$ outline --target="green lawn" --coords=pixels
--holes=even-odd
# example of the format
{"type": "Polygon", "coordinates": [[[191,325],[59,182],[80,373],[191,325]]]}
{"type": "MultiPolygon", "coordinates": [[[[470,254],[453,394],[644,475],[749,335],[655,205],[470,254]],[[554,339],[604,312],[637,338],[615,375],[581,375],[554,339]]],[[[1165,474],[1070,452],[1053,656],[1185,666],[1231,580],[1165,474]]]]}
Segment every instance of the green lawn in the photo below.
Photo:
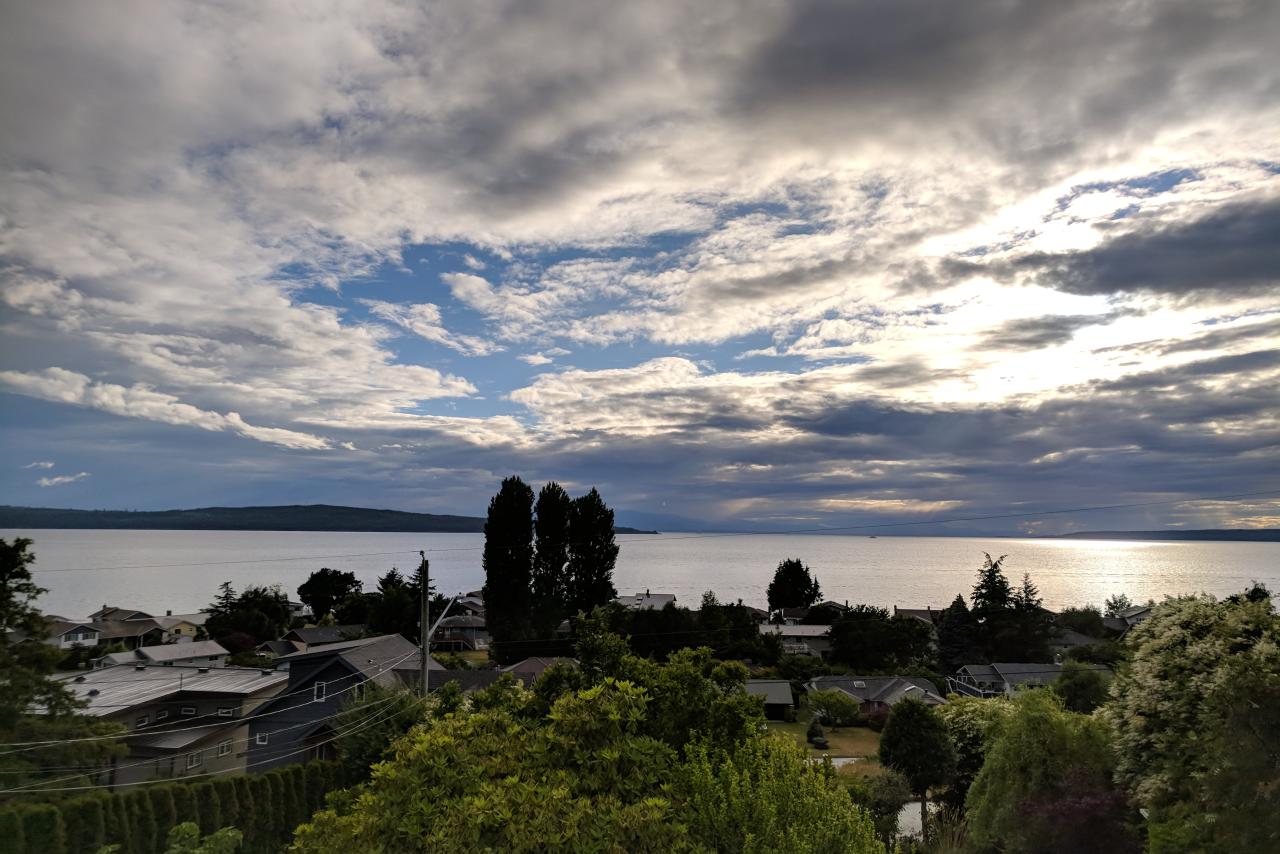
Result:
{"type": "Polygon", "coordinates": [[[771,730],[792,738],[799,744],[817,755],[825,753],[833,757],[857,757],[861,759],[878,757],[880,734],[867,727],[842,727],[838,729],[824,728],[830,746],[824,751],[813,750],[808,744],[806,736],[809,721],[805,720],[794,723],[786,723],[770,721],[768,725],[771,730]]]}

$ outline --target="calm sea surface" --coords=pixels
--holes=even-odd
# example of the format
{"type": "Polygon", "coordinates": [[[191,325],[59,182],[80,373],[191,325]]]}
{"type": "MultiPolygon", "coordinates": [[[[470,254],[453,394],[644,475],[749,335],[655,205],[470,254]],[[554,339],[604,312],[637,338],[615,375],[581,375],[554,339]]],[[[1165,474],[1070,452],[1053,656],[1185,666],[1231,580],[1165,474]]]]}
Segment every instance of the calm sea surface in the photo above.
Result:
{"type": "MultiPolygon", "coordinates": [[[[1029,571],[1049,608],[1101,602],[1121,591],[1136,601],[1198,591],[1222,595],[1242,590],[1254,579],[1280,590],[1280,544],[1215,542],[1169,543],[1014,539],[882,537],[823,535],[760,535],[696,537],[685,534],[664,535],[618,535],[622,546],[614,581],[622,594],[646,589],[676,594],[680,603],[695,608],[703,591],[712,590],[723,600],[764,606],[766,587],[778,562],[790,556],[802,559],[817,573],[825,598],[900,607],[945,606],[959,592],[969,593],[985,552],[1008,555],[1006,566],[1011,579],[1029,571]]],[[[453,593],[481,587],[481,534],[447,534],[70,530],[0,531],[0,537],[28,536],[35,541],[37,581],[50,591],[39,601],[45,612],[81,618],[106,603],[137,607],[155,613],[196,611],[207,605],[224,579],[236,585],[278,583],[295,599],[297,586],[322,565],[352,571],[371,589],[377,576],[394,566],[407,571],[416,566],[418,549],[429,549],[432,578],[440,592],[453,593]]]]}

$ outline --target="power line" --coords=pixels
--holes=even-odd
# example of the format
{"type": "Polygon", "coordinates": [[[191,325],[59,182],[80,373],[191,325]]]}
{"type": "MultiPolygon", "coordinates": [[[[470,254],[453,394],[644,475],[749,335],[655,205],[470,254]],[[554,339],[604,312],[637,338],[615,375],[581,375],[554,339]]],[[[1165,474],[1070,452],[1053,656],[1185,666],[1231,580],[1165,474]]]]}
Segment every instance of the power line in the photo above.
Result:
{"type": "MultiPolygon", "coordinates": [[[[1224,501],[1280,494],[1280,489],[1236,493],[1188,498],[1114,504],[1009,513],[963,516],[837,526],[828,526],[776,531],[743,531],[699,533],[684,535],[622,535],[636,538],[617,541],[621,544],[647,544],[700,539],[751,536],[783,536],[887,529],[927,525],[942,525],[965,522],[1002,520],[1162,506],[1170,506],[1211,501],[1224,501]]],[[[284,561],[325,560],[361,557],[417,554],[418,550],[340,554],[167,564],[143,564],[44,569],[30,569],[32,573],[77,572],[151,568],[179,568],[205,566],[250,565],[284,561]]],[[[430,553],[483,551],[483,546],[426,549],[430,553]]]]}

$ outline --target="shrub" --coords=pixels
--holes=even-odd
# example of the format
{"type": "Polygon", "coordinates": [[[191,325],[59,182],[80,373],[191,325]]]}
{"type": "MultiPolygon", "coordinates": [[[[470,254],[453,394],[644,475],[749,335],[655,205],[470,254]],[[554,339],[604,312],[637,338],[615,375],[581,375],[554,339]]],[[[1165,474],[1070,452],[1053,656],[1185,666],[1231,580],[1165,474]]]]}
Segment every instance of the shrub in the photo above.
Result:
{"type": "Polygon", "coordinates": [[[812,743],[817,739],[824,737],[824,732],[817,716],[811,719],[806,732],[807,740],[812,743]]]}
{"type": "Polygon", "coordinates": [[[10,809],[0,813],[0,854],[18,854],[25,850],[21,815],[17,812],[10,809]]]}
{"type": "Polygon", "coordinates": [[[44,854],[64,854],[68,851],[63,823],[59,809],[49,804],[26,805],[22,813],[22,829],[27,850],[44,854]]]}
{"type": "Polygon", "coordinates": [[[877,708],[866,714],[865,719],[866,725],[875,732],[881,732],[884,728],[889,716],[889,709],[877,708]]]}
{"type": "Polygon", "coordinates": [[[169,828],[180,821],[176,807],[175,798],[179,793],[175,791],[181,787],[171,785],[156,785],[143,788],[135,794],[139,797],[148,797],[151,803],[152,810],[158,828],[169,828]]]}
{"type": "Polygon", "coordinates": [[[189,823],[199,823],[199,813],[192,786],[188,784],[176,784],[165,788],[171,789],[174,806],[174,818],[169,824],[160,824],[166,834],[169,827],[180,824],[189,823]]]}
{"type": "Polygon", "coordinates": [[[96,795],[72,799],[61,804],[61,809],[66,836],[68,850],[73,852],[88,851],[97,851],[105,842],[104,797],[96,795]]]}
{"type": "Polygon", "coordinates": [[[192,792],[197,808],[199,818],[198,825],[201,834],[212,834],[225,824],[222,815],[221,806],[217,791],[211,782],[207,781],[194,786],[192,792]]]}

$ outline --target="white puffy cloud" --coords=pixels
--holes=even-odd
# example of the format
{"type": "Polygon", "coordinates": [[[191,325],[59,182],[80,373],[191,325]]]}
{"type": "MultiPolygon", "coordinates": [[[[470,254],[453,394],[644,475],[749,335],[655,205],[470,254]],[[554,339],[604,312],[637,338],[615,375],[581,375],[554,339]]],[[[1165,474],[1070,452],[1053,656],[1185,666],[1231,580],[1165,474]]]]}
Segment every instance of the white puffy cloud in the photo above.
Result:
{"type": "Polygon", "coordinates": [[[469,356],[482,356],[500,352],[503,348],[499,345],[475,336],[450,333],[444,326],[439,306],[429,303],[410,305],[403,305],[374,300],[361,300],[373,315],[403,328],[425,339],[450,348],[469,356]]]}

